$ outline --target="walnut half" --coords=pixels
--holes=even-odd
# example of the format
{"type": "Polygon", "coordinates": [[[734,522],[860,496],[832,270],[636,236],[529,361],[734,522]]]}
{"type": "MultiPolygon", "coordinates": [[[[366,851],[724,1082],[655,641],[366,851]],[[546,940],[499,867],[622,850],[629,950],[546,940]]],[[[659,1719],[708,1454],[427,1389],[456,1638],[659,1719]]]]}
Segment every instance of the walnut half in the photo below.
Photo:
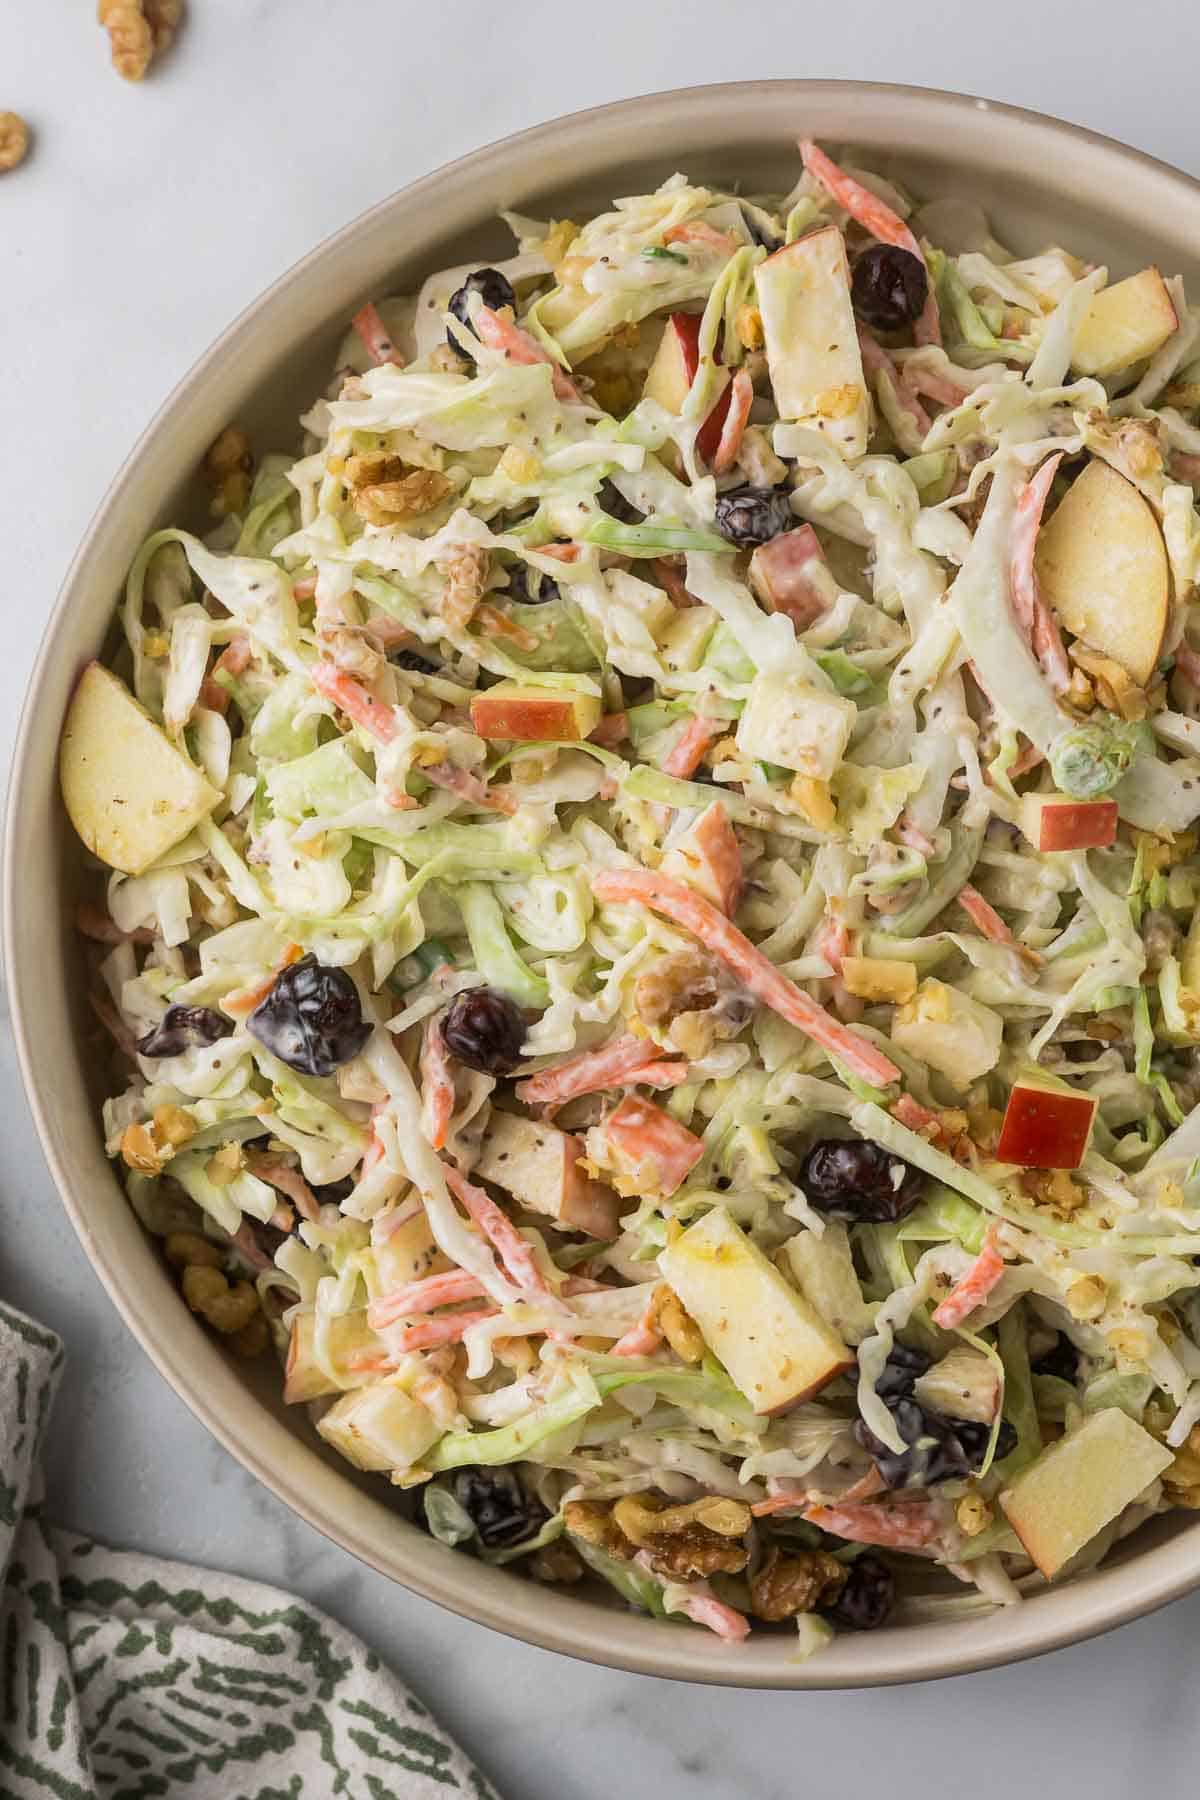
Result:
{"type": "Polygon", "coordinates": [[[839,1597],[848,1577],[847,1568],[825,1552],[815,1551],[785,1555],[775,1546],[764,1564],[751,1579],[751,1606],[754,1613],[764,1621],[779,1622],[833,1603],[839,1597]]]}
{"type": "Polygon", "coordinates": [[[0,173],[13,169],[25,159],[28,147],[28,130],[24,120],[17,113],[10,111],[0,111],[0,173]]]}

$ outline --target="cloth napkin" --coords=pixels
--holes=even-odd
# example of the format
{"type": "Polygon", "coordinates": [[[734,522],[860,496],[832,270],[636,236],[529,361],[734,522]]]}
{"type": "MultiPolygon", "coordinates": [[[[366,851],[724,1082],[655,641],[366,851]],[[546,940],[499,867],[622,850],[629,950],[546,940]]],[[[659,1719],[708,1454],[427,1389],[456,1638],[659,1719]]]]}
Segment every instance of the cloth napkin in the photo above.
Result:
{"type": "Polygon", "coordinates": [[[222,1573],[108,1548],[43,1524],[38,1452],[64,1357],[57,1335],[0,1304],[0,1685],[0,1800],[307,1800],[454,1800],[498,1800],[494,1790],[423,1707],[362,1643],[324,1615],[289,1594],[222,1573]]]}

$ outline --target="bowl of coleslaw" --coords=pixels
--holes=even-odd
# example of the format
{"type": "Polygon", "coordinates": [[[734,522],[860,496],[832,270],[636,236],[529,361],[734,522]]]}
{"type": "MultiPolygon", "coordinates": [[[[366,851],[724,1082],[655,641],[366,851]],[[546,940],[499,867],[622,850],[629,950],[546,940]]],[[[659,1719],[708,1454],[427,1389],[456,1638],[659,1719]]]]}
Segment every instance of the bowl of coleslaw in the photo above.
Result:
{"type": "Polygon", "coordinates": [[[157,1368],[225,1446],[304,1518],[380,1571],[463,1615],[536,1644],[634,1671],[741,1685],[820,1688],[906,1681],[1000,1664],[1089,1636],[1166,1603],[1200,1581],[1200,1287],[1200,856],[1200,645],[1188,642],[1200,563],[1200,311],[1194,310],[1200,186],[1131,149],[1047,118],[961,96],[867,84],[775,81],[657,94],[550,123],[475,153],[390,198],[313,252],[234,323],[172,395],[118,474],[70,570],[30,684],[7,821],[5,939],[22,1072],[51,1168],[87,1253],[157,1368]]]}

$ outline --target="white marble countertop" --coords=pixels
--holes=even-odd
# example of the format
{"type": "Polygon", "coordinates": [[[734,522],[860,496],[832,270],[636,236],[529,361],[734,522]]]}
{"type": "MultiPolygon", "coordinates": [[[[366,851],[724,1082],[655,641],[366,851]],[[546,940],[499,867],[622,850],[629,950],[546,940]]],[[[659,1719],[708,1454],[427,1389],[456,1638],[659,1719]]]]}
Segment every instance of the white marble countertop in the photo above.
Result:
{"type": "MultiPolygon", "coordinates": [[[[1194,91],[1200,16],[1176,0],[1142,0],[1134,15],[1117,0],[1046,0],[1032,20],[936,0],[867,0],[825,9],[776,0],[738,7],[715,0],[608,0],[602,10],[533,0],[503,11],[471,0],[420,9],[387,0],[191,0],[193,17],[169,64],[140,90],[111,74],[91,4],[0,5],[0,107],[22,111],[36,134],[30,163],[0,182],[0,573],[9,645],[0,665],[0,752],[7,758],[29,666],[61,575],[97,499],[134,438],[176,379],[246,302],[316,241],[398,186],[461,152],[554,113],[658,87],[771,73],[858,76],[956,87],[1048,110],[1122,137],[1200,174],[1194,91]]],[[[1190,1649],[1200,1635],[1200,1594],[1106,1639],[1028,1666],[919,1689],[804,1697],[689,1689],[578,1665],[504,1640],[441,1612],[368,1571],[292,1516],[219,1448],[162,1382],[124,1328],[83,1258],[44,1169],[4,1034],[0,1041],[0,1293],[62,1331],[71,1354],[50,1437],[50,1512],[107,1540],[226,1567],[298,1590],[360,1632],[437,1709],[511,1800],[600,1800],[616,1788],[626,1800],[761,1800],[844,1791],[914,1797],[945,1776],[976,1800],[996,1800],[1034,1773],[1043,1791],[1098,1800],[1185,1792],[1200,1750],[1190,1649]]]]}

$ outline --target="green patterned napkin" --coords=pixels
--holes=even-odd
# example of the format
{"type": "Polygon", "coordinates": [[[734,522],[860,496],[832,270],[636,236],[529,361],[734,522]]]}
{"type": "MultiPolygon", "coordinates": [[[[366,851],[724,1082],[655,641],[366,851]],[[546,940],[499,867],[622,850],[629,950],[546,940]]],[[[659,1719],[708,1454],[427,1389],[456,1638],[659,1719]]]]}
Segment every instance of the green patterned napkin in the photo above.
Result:
{"type": "Polygon", "coordinates": [[[217,1572],[115,1550],[43,1526],[37,1452],[64,1356],[59,1338],[22,1315],[0,1304],[0,1721],[0,1800],[324,1800],[343,1795],[349,1800],[497,1800],[495,1792],[417,1701],[366,1647],[323,1614],[282,1592],[217,1572]]]}

